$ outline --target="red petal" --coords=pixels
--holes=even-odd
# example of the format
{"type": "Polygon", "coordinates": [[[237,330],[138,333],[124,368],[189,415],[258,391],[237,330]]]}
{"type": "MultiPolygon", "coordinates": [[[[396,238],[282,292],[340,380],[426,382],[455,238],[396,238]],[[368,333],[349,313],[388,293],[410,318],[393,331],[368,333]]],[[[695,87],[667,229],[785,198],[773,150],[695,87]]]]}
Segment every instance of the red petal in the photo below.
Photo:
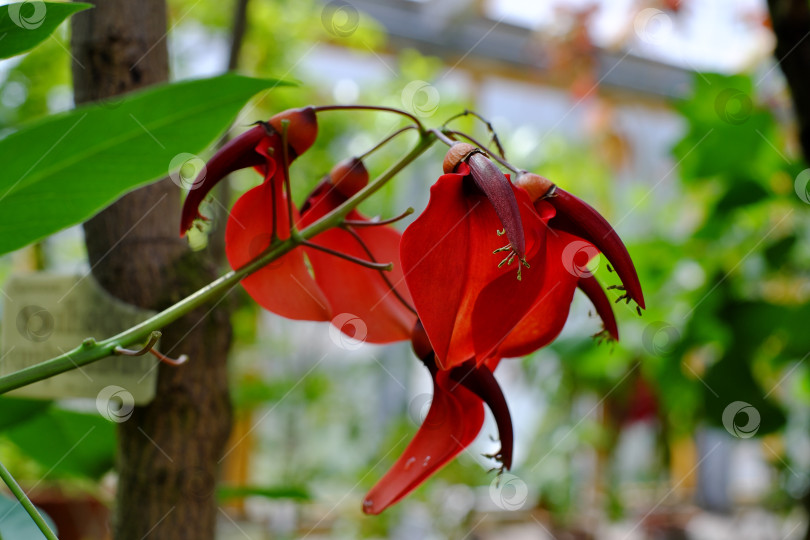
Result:
{"type": "Polygon", "coordinates": [[[591,301],[602,320],[605,328],[610,335],[614,340],[618,341],[619,337],[618,329],[611,303],[597,279],[593,275],[581,277],[578,282],[578,286],[586,295],[591,301]]]}
{"type": "MultiPolygon", "coordinates": [[[[391,290],[379,271],[363,267],[351,262],[317,250],[307,248],[306,252],[312,266],[317,283],[327,298],[334,314],[345,313],[353,314],[365,323],[367,332],[364,340],[373,343],[386,343],[410,338],[416,319],[415,314],[406,307],[391,290]]],[[[399,254],[401,234],[390,226],[358,227],[353,229],[372,254],[374,261],[384,263],[393,262],[394,270],[385,272],[386,277],[407,303],[413,302],[405,284],[399,254]]],[[[370,260],[369,255],[360,243],[347,231],[335,228],[326,231],[311,239],[313,243],[365,260],[370,260]]],[[[333,189],[308,199],[307,208],[300,220],[300,226],[304,227],[316,221],[346,200],[345,196],[333,189]]],[[[365,221],[369,220],[355,210],[346,215],[348,220],[365,221]]],[[[353,337],[360,339],[357,328],[352,326],[353,337]]]]}
{"type": "MultiPolygon", "coordinates": [[[[247,277],[240,282],[253,299],[263,307],[275,313],[291,319],[322,321],[332,319],[327,299],[309,273],[305,263],[303,249],[298,248],[247,277]]],[[[289,238],[289,228],[286,198],[282,186],[283,180],[280,174],[250,190],[240,197],[230,213],[225,232],[226,255],[232,268],[237,269],[253,259],[270,245],[273,226],[273,190],[275,189],[276,204],[277,234],[281,240],[289,238]]]]}
{"type": "Polygon", "coordinates": [[[524,234],[518,205],[511,182],[494,164],[491,160],[478,151],[469,156],[467,161],[471,175],[477,185],[485,194],[488,200],[493,207],[503,226],[506,235],[519,257],[525,257],[525,245],[524,234]]]}
{"type": "MultiPolygon", "coordinates": [[[[535,278],[542,284],[537,295],[532,297],[532,306],[498,347],[497,355],[501,357],[515,357],[529,354],[551,342],[561,331],[567,319],[573,295],[579,278],[567,270],[563,260],[563,252],[570,243],[580,240],[565,232],[550,229],[546,239],[545,252],[540,251],[529,261],[533,269],[537,268],[543,275],[535,278]]],[[[492,290],[482,292],[481,298],[491,298],[492,290]]],[[[493,290],[498,285],[494,283],[493,290]]]]}
{"type": "Polygon", "coordinates": [[[363,511],[367,514],[378,514],[403,498],[467,447],[477,436],[483,424],[484,418],[483,402],[474,394],[462,386],[449,379],[447,372],[438,372],[434,381],[434,393],[429,412],[414,438],[397,461],[386,474],[367,494],[363,503],[363,511]]]}
{"type": "MultiPolygon", "coordinates": [[[[449,372],[451,379],[474,393],[487,405],[496,421],[501,447],[498,458],[503,467],[507,470],[511,469],[513,453],[513,430],[511,416],[503,393],[493,374],[494,367],[490,367],[491,363],[478,366],[471,361],[469,363],[455,368],[449,372]]],[[[498,366],[496,361],[493,366],[498,366]]]]}
{"type": "Polygon", "coordinates": [[[558,214],[552,226],[559,229],[564,230],[591,242],[602,252],[614,266],[616,271],[626,288],[628,296],[636,301],[641,308],[646,308],[640,283],[630,255],[617,233],[602,215],[588,204],[577,197],[557,187],[553,195],[546,200],[557,209],[558,214]]]}
{"type": "MultiPolygon", "coordinates": [[[[449,369],[476,356],[480,362],[503,340],[506,331],[514,327],[531,306],[539,286],[531,276],[542,271],[542,267],[523,270],[525,277],[521,282],[517,278],[518,259],[498,269],[498,264],[509,252],[492,253],[507,244],[507,239],[496,234],[503,226],[489,201],[474,187],[465,182],[463,173],[443,175],[431,189],[430,203],[424,212],[403,234],[401,253],[405,277],[418,313],[437,356],[437,363],[443,369],[449,369]],[[475,302],[488,284],[503,277],[491,301],[483,305],[475,302]],[[492,323],[498,326],[493,332],[485,329],[492,323]]],[[[542,222],[554,215],[549,211],[540,219],[523,189],[514,189],[526,236],[527,254],[533,254],[544,245],[545,227],[542,222]]]]}
{"type": "Polygon", "coordinates": [[[266,159],[253,150],[265,135],[265,129],[260,126],[256,126],[226,143],[206,164],[205,168],[195,180],[187,196],[182,209],[180,231],[181,237],[192,225],[194,220],[202,217],[199,213],[199,206],[210,191],[220,180],[230,173],[239,169],[264,163],[266,159]]]}

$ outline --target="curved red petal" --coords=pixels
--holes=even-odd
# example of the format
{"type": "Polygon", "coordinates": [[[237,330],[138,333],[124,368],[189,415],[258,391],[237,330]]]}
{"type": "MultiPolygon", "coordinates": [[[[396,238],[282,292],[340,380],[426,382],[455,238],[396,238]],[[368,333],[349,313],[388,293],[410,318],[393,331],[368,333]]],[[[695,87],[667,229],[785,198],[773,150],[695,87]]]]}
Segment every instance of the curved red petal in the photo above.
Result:
{"type": "MultiPolygon", "coordinates": [[[[546,249],[537,253],[533,259],[529,261],[533,268],[537,268],[544,275],[538,280],[541,284],[538,294],[532,297],[532,305],[518,323],[509,331],[507,336],[498,347],[496,355],[500,357],[515,357],[529,354],[551,342],[561,331],[567,319],[574,292],[580,277],[568,269],[563,260],[563,253],[567,246],[580,239],[565,232],[550,229],[546,239],[546,249]]],[[[485,291],[481,297],[491,297],[491,291],[485,291]]]]}
{"type": "MultiPolygon", "coordinates": [[[[331,319],[331,313],[327,299],[309,273],[305,263],[303,249],[297,248],[242,280],[242,285],[254,300],[266,309],[282,316],[293,319],[318,321],[331,319]]],[[[286,197],[283,191],[281,174],[244,193],[233,207],[226,226],[225,237],[226,254],[232,268],[237,269],[252,260],[270,245],[273,226],[273,218],[275,213],[277,224],[277,233],[280,239],[289,238],[289,227],[286,197]],[[275,190],[275,209],[273,205],[273,190],[275,190]]]]}
{"type": "Polygon", "coordinates": [[[625,246],[616,232],[603,216],[591,206],[577,197],[557,187],[553,195],[546,200],[557,209],[558,214],[553,224],[555,228],[564,230],[591,242],[602,252],[614,266],[616,271],[626,288],[627,295],[634,300],[641,308],[645,308],[645,303],[639,279],[631,258],[625,246]]]}
{"type": "Polygon", "coordinates": [[[363,502],[363,511],[367,514],[378,514],[407,495],[461,452],[476,438],[483,424],[484,418],[483,402],[474,394],[454,381],[450,380],[447,372],[438,372],[434,381],[434,394],[429,411],[417,433],[403,453],[381,480],[369,491],[363,502]]]}
{"type": "Polygon", "coordinates": [[[606,295],[597,279],[593,275],[581,277],[578,282],[578,286],[586,295],[592,303],[603,322],[604,328],[614,340],[619,341],[619,333],[611,302],[606,295]]]}
{"type": "Polygon", "coordinates": [[[501,450],[495,455],[506,470],[511,469],[512,462],[514,437],[511,416],[503,393],[489,366],[485,364],[480,366],[471,361],[469,363],[452,369],[449,373],[450,379],[463,386],[478,396],[488,407],[495,418],[501,444],[501,450]]]}
{"type": "MultiPolygon", "coordinates": [[[[391,290],[389,283],[394,286],[397,293],[409,304],[412,300],[405,284],[399,252],[401,234],[390,226],[370,227],[357,227],[352,230],[361,239],[362,244],[348,231],[336,228],[328,230],[314,237],[311,242],[357,258],[384,263],[393,262],[393,270],[385,272],[386,281],[378,270],[370,269],[315,249],[306,248],[306,252],[312,266],[316,282],[327,298],[334,314],[345,313],[353,314],[366,324],[364,340],[373,343],[386,343],[409,339],[417,318],[391,290]],[[370,257],[363,245],[371,252],[370,257]]],[[[333,189],[309,198],[307,202],[307,209],[301,216],[300,223],[302,228],[316,221],[346,200],[345,196],[333,189]]],[[[355,210],[346,215],[348,220],[359,221],[369,220],[355,210]]],[[[356,339],[361,339],[355,324],[351,329],[356,339]]]]}
{"type": "Polygon", "coordinates": [[[255,151],[255,147],[265,136],[265,130],[260,126],[256,126],[229,141],[218,151],[211,158],[195,180],[184,202],[181,214],[180,234],[182,237],[192,225],[195,219],[203,217],[199,214],[199,206],[214,186],[227,175],[232,172],[250,166],[257,166],[265,162],[266,158],[255,151]]]}
{"type": "Polygon", "coordinates": [[[467,158],[470,173],[476,184],[485,194],[489,202],[493,207],[501,222],[507,237],[511,243],[518,257],[525,257],[525,242],[522,222],[514,189],[510,181],[494,164],[490,159],[480,152],[475,152],[467,158]]]}

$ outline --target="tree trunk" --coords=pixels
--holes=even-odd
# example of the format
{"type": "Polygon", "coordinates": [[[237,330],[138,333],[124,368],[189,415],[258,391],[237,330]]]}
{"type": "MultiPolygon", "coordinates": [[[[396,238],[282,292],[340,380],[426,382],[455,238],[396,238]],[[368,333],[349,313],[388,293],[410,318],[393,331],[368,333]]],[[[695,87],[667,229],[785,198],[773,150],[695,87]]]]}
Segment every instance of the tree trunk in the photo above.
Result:
{"type": "MultiPolygon", "coordinates": [[[[798,126],[801,149],[806,163],[810,163],[810,38],[810,2],[806,0],[767,0],[774,32],[777,40],[774,55],[786,78],[792,97],[798,126]]],[[[810,516],[810,490],[800,499],[806,513],[810,516]]],[[[807,525],[804,536],[805,540],[810,540],[810,524],[807,525]]]]}
{"type": "MultiPolygon", "coordinates": [[[[120,425],[117,463],[119,478],[114,528],[115,540],[168,539],[213,539],[217,513],[214,490],[218,464],[230,429],[231,413],[226,374],[226,360],[230,339],[229,312],[222,304],[203,307],[164,328],[160,350],[169,355],[189,354],[190,362],[179,368],[160,363],[156,399],[147,406],[137,407],[130,419],[120,425]]],[[[84,224],[88,255],[94,276],[105,289],[122,300],[145,308],[163,309],[212,280],[214,271],[177,236],[181,191],[166,179],[128,194],[84,224]]],[[[72,17],[72,48],[75,99],[78,104],[105,98],[168,80],[165,0],[91,0],[96,7],[72,17]]]]}
{"type": "Polygon", "coordinates": [[[810,38],[810,2],[806,0],[767,0],[777,42],[774,54],[786,78],[791,91],[798,125],[800,142],[805,161],[810,164],[810,38]]]}

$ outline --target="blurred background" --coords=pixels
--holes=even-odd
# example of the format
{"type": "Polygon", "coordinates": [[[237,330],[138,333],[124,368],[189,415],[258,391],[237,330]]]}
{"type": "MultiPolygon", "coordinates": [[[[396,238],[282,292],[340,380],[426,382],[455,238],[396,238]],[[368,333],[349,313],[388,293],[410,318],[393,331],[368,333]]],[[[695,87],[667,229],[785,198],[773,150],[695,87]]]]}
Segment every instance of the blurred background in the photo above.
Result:
{"type": "MultiPolygon", "coordinates": [[[[625,240],[639,272],[649,309],[640,317],[625,303],[615,305],[622,341],[598,345],[590,336],[602,328],[586,298],[576,297],[565,331],[555,344],[529,357],[502,362],[497,374],[512,412],[516,435],[515,467],[497,483],[484,454],[498,448],[496,427],[489,417],[477,442],[403,502],[375,518],[361,514],[361,498],[403,450],[430,405],[430,378],[406,344],[378,348],[329,334],[323,324],[287,321],[259,309],[242,290],[236,291],[231,376],[236,421],[219,483],[221,539],[351,538],[438,539],[807,539],[810,480],[810,314],[809,169],[802,159],[789,94],[781,71],[772,56],[775,42],[764,0],[550,0],[542,3],[517,0],[250,0],[236,68],[243,74],[299,80],[299,88],[277,88],[242,112],[241,127],[292,106],[359,103],[402,107],[432,126],[469,107],[493,122],[512,164],[545,175],[598,208],[625,240]]],[[[53,518],[75,527],[72,538],[103,538],[114,493],[115,425],[78,400],[44,403],[4,397],[0,403],[0,458],[53,518]]],[[[0,62],[0,130],[8,132],[24,120],[73,107],[66,24],[55,37],[25,56],[0,62]]],[[[232,4],[203,0],[170,0],[169,46],[174,79],[213,75],[227,70],[234,34],[232,4]]],[[[399,117],[365,112],[324,112],[318,144],[293,167],[293,187],[299,201],[338,160],[364,152],[402,123],[399,117]]],[[[81,228],[73,228],[0,260],[0,278],[29,270],[88,273],[81,228]]],[[[443,148],[434,148],[362,207],[366,214],[388,217],[427,205],[428,187],[439,177],[443,148]]],[[[205,209],[211,225],[190,238],[196,249],[213,249],[224,202],[205,209]]],[[[372,175],[408,150],[408,134],[368,160],[372,175]]],[[[259,179],[245,170],[215,200],[232,202],[259,179]]],[[[481,124],[467,117],[454,124],[485,141],[490,136],[481,124]]],[[[599,259],[596,272],[604,283],[616,281],[599,259]]]]}

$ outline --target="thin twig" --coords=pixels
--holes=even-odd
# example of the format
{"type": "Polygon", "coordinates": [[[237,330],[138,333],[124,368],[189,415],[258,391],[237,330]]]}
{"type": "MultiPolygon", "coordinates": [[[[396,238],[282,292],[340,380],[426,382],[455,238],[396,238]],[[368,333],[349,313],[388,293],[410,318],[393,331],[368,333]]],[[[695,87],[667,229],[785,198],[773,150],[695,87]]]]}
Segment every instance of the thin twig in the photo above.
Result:
{"type": "Polygon", "coordinates": [[[314,249],[322,251],[326,253],[365,267],[376,270],[389,271],[393,269],[393,263],[388,263],[386,264],[363,260],[353,256],[307,241],[302,241],[301,245],[314,249]]]}
{"type": "MultiPolygon", "coordinates": [[[[402,297],[385,273],[381,271],[380,275],[388,286],[390,290],[400,302],[405,307],[413,313],[418,316],[418,314],[413,306],[402,297]]],[[[376,260],[373,254],[359,235],[359,234],[350,227],[344,227],[345,230],[351,234],[364,250],[372,261],[376,261],[376,260]]]]}
{"type": "Polygon", "coordinates": [[[476,118],[485,124],[492,137],[492,141],[495,145],[500,156],[506,159],[505,153],[497,133],[494,128],[491,122],[477,112],[466,109],[464,111],[453,116],[446,120],[442,126],[444,129],[452,120],[469,115],[476,118]]]}
{"type": "Polygon", "coordinates": [[[118,355],[131,356],[142,356],[150,352],[163,334],[159,331],[152,331],[147,342],[140,350],[133,350],[122,347],[116,347],[113,352],[118,355]]]}
{"type": "Polygon", "coordinates": [[[395,217],[384,220],[344,220],[343,224],[348,226],[357,227],[373,227],[391,224],[401,220],[410,215],[415,211],[410,206],[405,212],[395,217]]]}
{"type": "Polygon", "coordinates": [[[314,107],[315,113],[320,112],[340,110],[361,110],[374,111],[389,112],[408,117],[417,125],[420,132],[424,132],[424,127],[418,118],[412,114],[400,109],[391,107],[358,105],[329,105],[327,106],[322,106],[314,107]]]}
{"type": "Polygon", "coordinates": [[[382,147],[387,143],[402,133],[412,129],[418,129],[418,127],[414,125],[408,125],[396,131],[378,143],[373,147],[364,153],[360,155],[357,159],[361,161],[382,147]]]}

